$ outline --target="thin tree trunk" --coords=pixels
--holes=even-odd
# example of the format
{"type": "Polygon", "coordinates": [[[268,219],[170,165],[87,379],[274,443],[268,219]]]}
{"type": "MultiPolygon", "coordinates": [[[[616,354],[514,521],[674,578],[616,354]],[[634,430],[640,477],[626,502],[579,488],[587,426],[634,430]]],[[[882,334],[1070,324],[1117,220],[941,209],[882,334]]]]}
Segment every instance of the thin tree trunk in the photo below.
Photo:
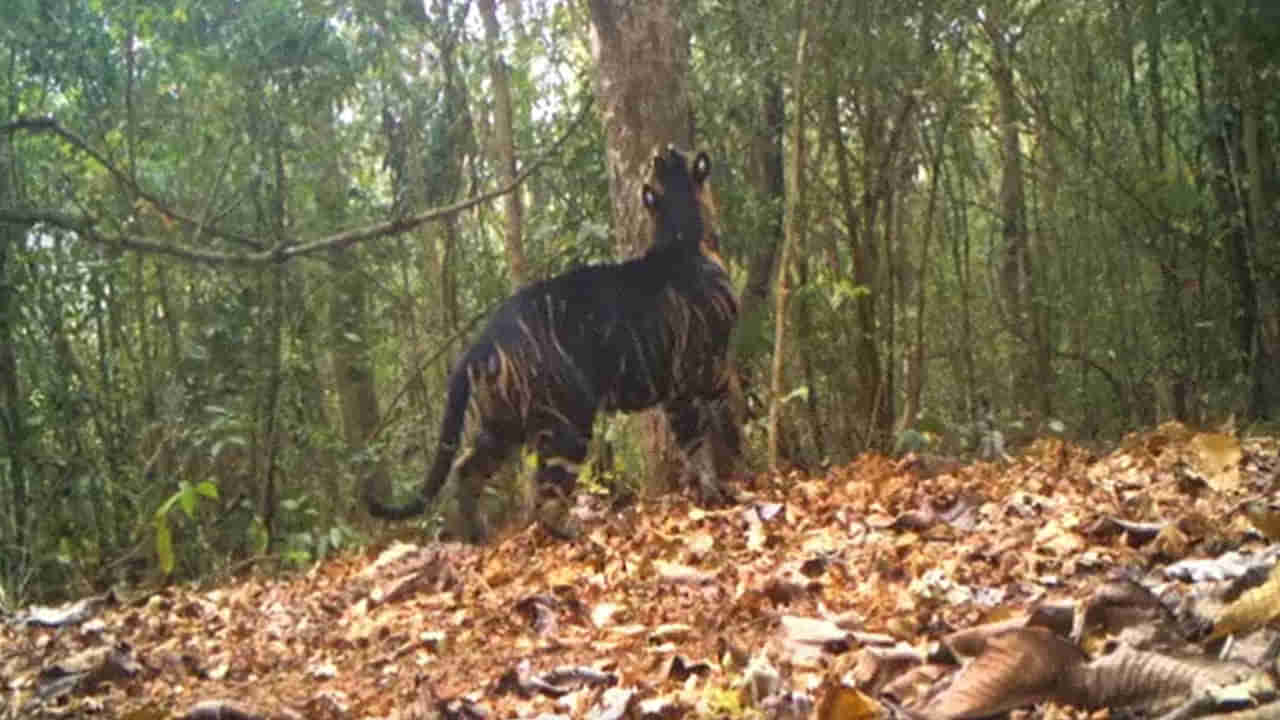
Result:
{"type": "Polygon", "coordinates": [[[787,178],[786,211],[786,228],[779,254],[775,296],[775,334],[771,378],[770,406],[767,431],[769,467],[779,471],[779,427],[783,398],[783,375],[786,338],[788,287],[787,279],[790,265],[790,256],[804,230],[806,131],[805,125],[806,103],[805,75],[807,56],[808,28],[804,0],[797,0],[796,12],[798,35],[791,80],[793,99],[793,112],[790,137],[791,161],[787,178]]]}
{"type": "MultiPolygon", "coordinates": [[[[505,185],[513,182],[517,171],[514,146],[513,111],[509,69],[500,53],[501,38],[494,0],[479,0],[479,6],[484,19],[487,50],[494,96],[495,134],[492,154],[499,169],[499,182],[505,185]]],[[[528,283],[527,266],[522,237],[522,190],[518,188],[504,196],[505,226],[504,244],[514,287],[520,287],[528,283]]]]}
{"type": "MultiPolygon", "coordinates": [[[[381,416],[376,388],[376,374],[370,351],[370,335],[367,322],[368,275],[361,266],[360,248],[335,248],[329,252],[330,265],[335,271],[329,299],[329,328],[330,357],[341,410],[343,435],[350,458],[357,460],[357,476],[363,478],[363,491],[377,497],[389,497],[392,490],[385,462],[369,456],[368,446],[379,424],[381,416]]],[[[316,187],[316,204],[322,216],[333,227],[343,226],[347,213],[347,177],[340,154],[329,154],[328,182],[316,187]]],[[[316,118],[316,132],[331,136],[334,148],[340,145],[334,117],[316,118]]],[[[276,212],[283,218],[284,207],[276,212]]]]}
{"type": "Polygon", "coordinates": [[[1271,166],[1268,144],[1263,142],[1265,120],[1264,107],[1266,100],[1260,86],[1264,84],[1255,68],[1246,72],[1241,110],[1242,118],[1242,147],[1245,164],[1243,175],[1246,180],[1249,241],[1255,257],[1251,271],[1260,276],[1255,298],[1258,318],[1252,350],[1252,371],[1247,412],[1251,419],[1272,419],[1277,395],[1280,390],[1280,371],[1275,366],[1275,358],[1270,357],[1265,339],[1268,315],[1274,318],[1274,310],[1266,311],[1280,293],[1280,280],[1275,274],[1257,273],[1259,267],[1276,267],[1275,263],[1280,257],[1276,250],[1277,234],[1269,217],[1268,208],[1273,208],[1273,187],[1267,176],[1267,168],[1271,166]],[[1264,302],[1263,297],[1270,290],[1272,303],[1264,302]]]}
{"type": "Polygon", "coordinates": [[[755,128],[752,135],[754,188],[757,202],[778,208],[766,218],[760,243],[748,259],[747,278],[742,294],[740,315],[745,326],[755,327],[752,320],[764,312],[774,276],[775,260],[784,231],[783,203],[785,195],[785,185],[783,155],[783,136],[785,119],[783,89],[775,74],[771,72],[763,80],[759,102],[763,123],[755,128]]]}
{"type": "Polygon", "coordinates": [[[959,349],[965,416],[972,418],[976,410],[976,397],[980,390],[976,386],[976,360],[974,355],[971,269],[969,263],[971,252],[967,211],[968,205],[964,174],[947,172],[943,179],[944,191],[947,197],[947,206],[952,209],[950,226],[952,238],[951,249],[953,267],[956,274],[960,298],[960,332],[959,349]],[[953,186],[953,179],[960,184],[959,190],[953,186]]]}
{"type": "MultiPolygon", "coordinates": [[[[798,340],[801,350],[800,354],[805,386],[807,390],[805,402],[815,455],[820,460],[828,457],[825,433],[819,401],[819,393],[817,388],[818,374],[815,368],[814,357],[815,353],[808,351],[815,344],[812,305],[811,300],[805,299],[797,304],[795,311],[798,340]]],[[[796,257],[795,265],[800,287],[805,287],[810,283],[809,263],[803,252],[796,257]]],[[[820,166],[822,153],[820,149],[816,155],[815,164],[820,166]]]]}
{"type": "MultiPolygon", "coordinates": [[[[3,433],[9,465],[9,477],[11,512],[12,543],[6,543],[15,557],[26,548],[26,534],[30,507],[27,498],[27,473],[28,469],[25,396],[19,384],[19,370],[16,343],[17,304],[12,282],[8,273],[10,256],[15,255],[25,232],[25,227],[9,223],[0,223],[0,429],[3,433]]],[[[13,207],[17,205],[15,188],[10,184],[12,172],[11,137],[0,138],[0,207],[13,207]]],[[[7,572],[18,572],[19,568],[3,568],[7,572]]]]}
{"type": "MultiPolygon", "coordinates": [[[[1240,122],[1233,118],[1220,118],[1215,124],[1210,154],[1214,169],[1212,185],[1225,233],[1227,272],[1232,281],[1235,306],[1233,321],[1236,336],[1237,372],[1254,381],[1245,400],[1250,417],[1261,408],[1255,403],[1256,363],[1258,358],[1259,294],[1255,265],[1255,248],[1248,204],[1245,173],[1244,120],[1247,110],[1241,106],[1240,122]]],[[[1219,48],[1214,65],[1219,83],[1218,92],[1221,102],[1237,104],[1244,95],[1238,70],[1219,48]]]]}
{"type": "Polygon", "coordinates": [[[259,506],[269,542],[278,542],[276,530],[276,512],[278,504],[278,493],[276,487],[276,464],[279,448],[278,438],[280,434],[277,430],[279,398],[283,382],[282,358],[284,303],[284,265],[277,264],[270,268],[270,289],[268,295],[270,318],[267,330],[267,352],[262,361],[266,364],[267,378],[263,406],[259,416],[262,468],[257,477],[261,492],[259,506]]]}
{"type": "Polygon", "coordinates": [[[942,117],[937,131],[938,141],[936,147],[930,145],[922,129],[921,145],[928,154],[930,163],[930,183],[921,238],[921,249],[916,281],[917,296],[913,343],[907,359],[904,383],[904,405],[899,424],[900,430],[910,427],[914,422],[921,409],[921,398],[926,379],[928,351],[924,332],[928,297],[927,270],[930,265],[933,229],[939,191],[943,148],[945,143],[950,117],[949,111],[942,117]]]}
{"type": "Polygon", "coordinates": [[[1016,344],[1022,345],[1014,361],[1011,395],[1023,402],[1035,396],[1035,375],[1032,363],[1034,349],[1030,347],[1030,283],[1031,273],[1021,157],[1018,102],[1013,78],[1011,42],[1003,37],[1005,29],[996,22],[988,22],[988,35],[993,49],[994,59],[991,71],[998,99],[1002,173],[1000,189],[1001,234],[1004,241],[1004,256],[1001,267],[1001,289],[1005,300],[1006,316],[1016,344]]]}

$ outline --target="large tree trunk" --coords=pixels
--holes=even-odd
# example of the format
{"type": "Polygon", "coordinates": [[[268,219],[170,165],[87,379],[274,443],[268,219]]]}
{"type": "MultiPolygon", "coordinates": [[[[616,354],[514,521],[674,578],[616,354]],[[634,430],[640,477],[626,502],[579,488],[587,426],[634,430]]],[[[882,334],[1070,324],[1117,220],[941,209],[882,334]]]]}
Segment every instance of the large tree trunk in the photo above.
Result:
{"type": "MultiPolygon", "coordinates": [[[[491,154],[499,168],[499,182],[504,185],[512,183],[517,172],[514,146],[513,111],[509,70],[500,53],[500,33],[494,0],[480,0],[479,4],[484,20],[491,81],[493,85],[495,123],[493,145],[491,154]]],[[[514,287],[520,287],[528,283],[526,261],[522,237],[522,188],[517,188],[504,196],[505,224],[505,234],[504,245],[514,287]]]]}
{"type": "Polygon", "coordinates": [[[646,249],[646,215],[640,201],[640,190],[655,151],[671,143],[690,149],[693,138],[693,119],[688,88],[689,58],[689,34],[679,19],[682,4],[673,0],[653,0],[639,4],[624,0],[589,0],[592,27],[592,51],[596,67],[597,97],[606,136],[610,188],[618,247],[626,254],[634,255],[646,249]]]}
{"type": "MultiPolygon", "coordinates": [[[[691,150],[693,138],[693,120],[688,87],[689,59],[689,34],[680,20],[681,3],[674,0],[652,0],[641,4],[622,0],[588,0],[592,24],[591,45],[595,64],[598,105],[605,131],[611,199],[617,247],[624,256],[637,255],[647,247],[647,217],[641,202],[641,188],[656,150],[671,144],[691,150]]],[[[659,482],[670,487],[684,466],[660,412],[651,410],[635,420],[645,429],[650,457],[657,459],[652,473],[659,482]]]]}

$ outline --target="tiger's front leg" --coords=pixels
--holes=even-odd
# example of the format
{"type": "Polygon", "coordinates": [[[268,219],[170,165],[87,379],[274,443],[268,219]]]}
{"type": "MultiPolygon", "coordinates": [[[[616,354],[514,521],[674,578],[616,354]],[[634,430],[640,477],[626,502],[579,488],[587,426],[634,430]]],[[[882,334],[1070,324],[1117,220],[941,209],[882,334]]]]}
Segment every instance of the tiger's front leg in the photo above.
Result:
{"type": "Polygon", "coordinates": [[[699,500],[705,506],[723,506],[735,501],[734,493],[719,480],[710,434],[714,426],[713,404],[705,399],[681,398],[667,403],[664,407],[671,429],[684,455],[688,471],[697,479],[699,500]]]}
{"type": "Polygon", "coordinates": [[[535,480],[536,502],[539,522],[550,535],[564,540],[574,540],[581,532],[571,513],[574,503],[577,480],[588,454],[593,422],[589,418],[576,423],[562,423],[540,434],[537,440],[539,463],[535,480]]]}

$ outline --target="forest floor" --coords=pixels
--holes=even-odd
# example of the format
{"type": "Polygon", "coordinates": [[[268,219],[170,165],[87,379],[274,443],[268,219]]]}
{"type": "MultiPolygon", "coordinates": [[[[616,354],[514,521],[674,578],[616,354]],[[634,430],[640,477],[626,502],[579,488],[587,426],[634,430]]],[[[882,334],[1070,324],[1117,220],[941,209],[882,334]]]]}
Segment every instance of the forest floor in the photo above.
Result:
{"type": "Polygon", "coordinates": [[[0,717],[241,718],[625,718],[764,717],[846,719],[900,714],[936,718],[978,717],[1027,706],[1031,717],[1085,717],[1093,707],[1127,707],[1153,717],[1171,710],[1184,718],[1271,703],[1280,581],[1270,537],[1280,529],[1280,441],[1192,431],[1172,424],[1131,436],[1104,455],[1056,440],[1041,440],[1007,462],[966,464],[929,457],[868,455],[822,475],[758,476],[735,507],[704,511],[676,495],[586,517],[582,539],[554,542],[534,528],[481,547],[390,542],[288,576],[248,578],[213,588],[170,587],[126,600],[103,598],[62,609],[34,608],[0,628],[0,677],[6,682],[0,717]]]}

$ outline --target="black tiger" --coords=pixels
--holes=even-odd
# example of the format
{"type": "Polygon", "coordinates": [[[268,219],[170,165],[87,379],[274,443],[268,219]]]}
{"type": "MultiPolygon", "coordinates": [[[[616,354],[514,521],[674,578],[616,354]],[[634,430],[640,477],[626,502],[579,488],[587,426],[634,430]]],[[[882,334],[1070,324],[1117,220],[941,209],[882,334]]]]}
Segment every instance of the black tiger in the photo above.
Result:
{"type": "MultiPolygon", "coordinates": [[[[480,540],[484,533],[476,510],[484,483],[521,444],[532,443],[540,456],[536,482],[541,502],[571,499],[581,464],[585,461],[597,411],[635,411],[661,405],[677,440],[697,478],[704,498],[721,499],[723,490],[716,475],[707,436],[714,426],[734,453],[740,441],[736,424],[724,419],[731,375],[727,353],[738,307],[729,276],[719,256],[715,209],[708,181],[712,162],[704,151],[691,161],[674,147],[655,155],[649,182],[643,185],[642,200],[653,220],[653,241],[645,255],[626,262],[586,266],[522,289],[501,304],[482,333],[460,359],[450,378],[437,455],[416,498],[403,505],[388,505],[369,494],[370,513],[379,518],[399,519],[421,514],[449,477],[467,414],[471,416],[473,447],[455,464],[460,479],[459,504],[469,540],[480,540]]],[[[545,523],[549,529],[561,535],[571,531],[545,523]]]]}

